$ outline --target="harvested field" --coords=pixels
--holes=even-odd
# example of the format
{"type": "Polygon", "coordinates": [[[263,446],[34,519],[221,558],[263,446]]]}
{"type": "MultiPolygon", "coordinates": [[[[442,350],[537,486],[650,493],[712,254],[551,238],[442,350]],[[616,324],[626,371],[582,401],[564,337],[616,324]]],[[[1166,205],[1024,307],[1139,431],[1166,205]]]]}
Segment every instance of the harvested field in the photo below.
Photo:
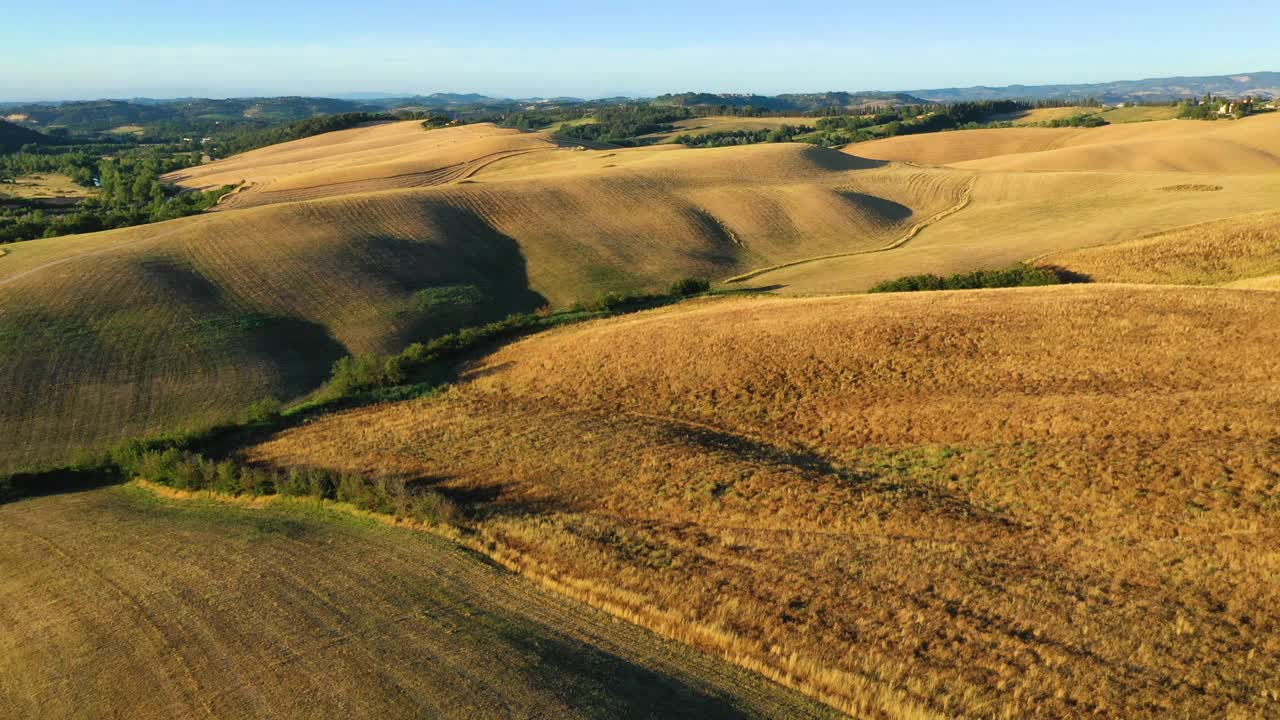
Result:
{"type": "Polygon", "coordinates": [[[76,184],[69,176],[53,173],[44,173],[40,174],[16,177],[13,183],[0,183],[0,201],[6,197],[28,200],[41,200],[52,201],[72,199],[77,200],[95,195],[96,190],[76,184]]]}
{"type": "Polygon", "coordinates": [[[641,142],[674,142],[677,137],[687,134],[697,136],[718,132],[738,131],[773,130],[785,125],[814,127],[817,119],[812,117],[797,116],[793,117],[764,117],[708,116],[673,122],[675,129],[669,132],[641,136],[641,142]]]}
{"type": "Polygon", "coordinates": [[[1266,214],[1190,226],[1129,242],[1084,249],[1042,258],[1045,264],[1056,265],[1089,277],[1097,282],[1208,285],[1232,283],[1280,273],[1280,213],[1266,214]]]}
{"type": "Polygon", "coordinates": [[[1107,110],[1098,115],[1111,124],[1133,123],[1171,120],[1176,118],[1179,112],[1179,108],[1172,105],[1162,106],[1132,106],[1107,110]]]}
{"type": "Polygon", "coordinates": [[[255,718],[359,717],[406,718],[830,717],[833,713],[781,687],[548,592],[438,537],[335,514],[299,500],[260,505],[164,500],[132,486],[37,498],[0,506],[0,611],[7,628],[0,640],[0,714],[6,717],[255,718]]]}
{"type": "Polygon", "coordinates": [[[471,369],[468,382],[439,398],[348,411],[287,432],[248,453],[259,461],[436,478],[438,489],[471,503],[472,522],[501,557],[614,612],[777,677],[860,717],[996,716],[1165,718],[1191,715],[1265,717],[1277,711],[1272,669],[1280,665],[1280,554],[1280,358],[1280,295],[1216,289],[1068,286],[1052,288],[791,300],[765,299],[711,301],[555,331],[505,348],[471,369]]]}
{"type": "MultiPolygon", "coordinates": [[[[611,292],[658,291],[682,276],[724,277],[785,259],[882,245],[905,233],[917,220],[954,204],[966,186],[968,173],[867,162],[821,147],[775,146],[697,151],[677,149],[596,152],[533,153],[489,166],[473,183],[347,194],[302,202],[279,202],[116,231],[11,244],[0,266],[0,387],[11,401],[0,407],[0,429],[15,441],[0,449],[0,470],[61,461],[77,446],[109,444],[126,436],[228,419],[261,397],[297,398],[316,386],[336,358],[348,353],[397,351],[410,342],[545,305],[562,306],[611,292]],[[475,303],[442,305],[433,301],[441,287],[467,287],[475,303]]],[[[400,131],[394,124],[350,131],[361,145],[368,131],[400,131]]],[[[245,198],[273,195],[250,190],[245,198]]]]}
{"type": "Polygon", "coordinates": [[[1073,116],[1093,114],[1097,113],[1097,108],[1074,106],[1070,107],[1039,108],[992,116],[989,120],[999,122],[1011,122],[1016,126],[1034,125],[1038,123],[1068,118],[1073,116]]]}
{"type": "Polygon", "coordinates": [[[1114,125],[1097,128],[1024,128],[978,130],[903,136],[850,146],[849,151],[862,157],[937,165],[954,165],[975,170],[1015,172],[1040,171],[1179,172],[1240,174],[1245,173],[1275,173],[1280,167],[1280,114],[1272,113],[1231,121],[1209,122],[1172,120],[1149,123],[1114,125]]]}
{"type": "Polygon", "coordinates": [[[133,434],[227,419],[264,394],[292,400],[314,388],[334,358],[347,353],[396,351],[412,341],[541,305],[563,306],[611,292],[657,292],[683,276],[722,280],[749,275],[746,286],[793,294],[852,292],[903,275],[930,272],[945,275],[1138,238],[1269,209],[1280,192],[1280,172],[1254,172],[1268,161],[1276,116],[1215,123],[1180,121],[1088,130],[1029,128],[910,136],[857,145],[852,152],[934,148],[913,160],[939,162],[986,156],[991,162],[1108,147],[1089,171],[1036,171],[918,166],[792,143],[692,150],[673,145],[607,150],[565,151],[544,135],[477,125],[425,131],[416,123],[385,123],[287,143],[190,170],[182,182],[194,187],[249,180],[218,213],[126,230],[13,244],[0,264],[0,332],[11,351],[0,351],[0,389],[17,400],[0,409],[0,430],[19,440],[0,451],[0,470],[57,462],[78,445],[102,445],[133,434]],[[1130,172],[1128,157],[1182,153],[1163,167],[1196,167],[1214,155],[1216,172],[1130,172]],[[444,307],[432,300],[442,287],[465,287],[474,304],[444,307]],[[1227,143],[1251,160],[1237,165],[1214,144],[1227,143]],[[1186,185],[1222,187],[1216,192],[1169,191],[1186,185]],[[1048,144],[1037,154],[1021,138],[1048,144]]]}
{"type": "Polygon", "coordinates": [[[488,162],[534,150],[555,150],[558,146],[545,136],[483,124],[425,131],[418,121],[373,124],[367,127],[329,133],[251,151],[228,159],[170,174],[165,179],[189,188],[203,189],[247,183],[251,189],[226,198],[226,208],[325,197],[374,190],[440,184],[464,178],[488,162]]]}
{"type": "Polygon", "coordinates": [[[1209,175],[1158,173],[1080,173],[1074,172],[998,173],[980,173],[974,181],[971,200],[963,210],[930,225],[904,245],[884,252],[823,260],[765,273],[751,279],[747,285],[777,288],[779,292],[801,294],[862,291],[881,281],[924,272],[946,275],[981,268],[996,268],[1033,258],[1088,247],[1129,242],[1152,234],[1174,231],[1182,227],[1254,214],[1271,206],[1271,199],[1280,195],[1280,175],[1209,175]],[[1176,184],[1219,185],[1224,189],[1213,192],[1170,192],[1164,188],[1176,184]]]}

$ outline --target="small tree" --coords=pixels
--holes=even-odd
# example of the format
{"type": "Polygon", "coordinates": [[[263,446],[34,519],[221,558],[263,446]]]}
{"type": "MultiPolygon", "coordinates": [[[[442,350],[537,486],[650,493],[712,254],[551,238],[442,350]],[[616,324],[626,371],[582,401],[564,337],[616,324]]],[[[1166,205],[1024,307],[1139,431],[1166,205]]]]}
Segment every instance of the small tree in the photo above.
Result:
{"type": "Polygon", "coordinates": [[[710,290],[710,282],[702,278],[684,278],[673,283],[669,289],[669,294],[682,297],[696,295],[710,290]]]}

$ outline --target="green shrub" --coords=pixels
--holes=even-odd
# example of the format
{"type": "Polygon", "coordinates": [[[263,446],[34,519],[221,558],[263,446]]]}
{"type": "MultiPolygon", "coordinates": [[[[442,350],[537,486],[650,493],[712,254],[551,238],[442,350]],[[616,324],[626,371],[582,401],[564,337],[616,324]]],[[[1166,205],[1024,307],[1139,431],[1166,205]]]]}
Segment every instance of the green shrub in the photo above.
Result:
{"type": "Polygon", "coordinates": [[[313,497],[321,499],[335,499],[338,485],[338,480],[336,474],[322,469],[311,469],[305,472],[307,479],[307,494],[313,497]]]}
{"type": "Polygon", "coordinates": [[[281,494],[291,496],[302,496],[307,494],[309,489],[308,483],[305,475],[302,471],[296,468],[292,468],[279,478],[275,484],[276,490],[281,494]]]}
{"type": "Polygon", "coordinates": [[[370,510],[374,504],[371,490],[362,478],[353,474],[343,474],[336,490],[336,499],[341,502],[349,503],[360,509],[370,510]]]}
{"type": "Polygon", "coordinates": [[[944,277],[928,274],[907,276],[879,283],[867,291],[872,293],[947,290],[1041,286],[1061,284],[1064,278],[1053,269],[1021,264],[1004,269],[996,270],[981,270],[944,277]]]}
{"type": "Polygon", "coordinates": [[[277,420],[281,417],[282,407],[280,401],[273,397],[266,397],[256,401],[249,406],[247,413],[248,422],[253,423],[269,423],[277,420]]]}
{"type": "Polygon", "coordinates": [[[229,494],[240,494],[243,490],[240,480],[240,473],[235,463],[228,461],[217,463],[211,487],[214,491],[229,494]]]}
{"type": "Polygon", "coordinates": [[[461,514],[456,504],[438,492],[430,490],[425,490],[414,493],[411,497],[409,511],[410,516],[419,521],[437,525],[453,525],[457,523],[461,514]]]}
{"type": "Polygon", "coordinates": [[[710,282],[702,278],[684,278],[673,283],[669,289],[669,294],[673,296],[684,297],[695,295],[708,291],[710,288],[710,282]]]}

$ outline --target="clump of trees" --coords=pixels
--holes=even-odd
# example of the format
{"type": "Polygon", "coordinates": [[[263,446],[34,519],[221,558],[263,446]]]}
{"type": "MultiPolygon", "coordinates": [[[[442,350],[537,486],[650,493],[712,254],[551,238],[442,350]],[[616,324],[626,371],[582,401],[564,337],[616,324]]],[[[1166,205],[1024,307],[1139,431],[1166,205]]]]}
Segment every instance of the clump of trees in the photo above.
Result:
{"type": "Polygon", "coordinates": [[[671,131],[674,127],[671,122],[692,118],[694,114],[686,108],[673,106],[660,106],[645,104],[624,104],[599,109],[592,114],[596,122],[564,125],[555,133],[559,137],[567,139],[604,142],[623,145],[634,144],[633,139],[639,136],[654,133],[671,131]]]}
{"type": "Polygon", "coordinates": [[[932,274],[911,275],[879,283],[867,291],[873,293],[927,291],[1042,286],[1062,284],[1065,278],[1053,268],[1040,267],[1024,264],[1019,264],[1008,268],[996,270],[980,270],[943,277],[932,274]]]}
{"type": "Polygon", "coordinates": [[[134,148],[99,158],[82,151],[52,154],[25,152],[0,157],[0,177],[12,178],[37,172],[57,172],[67,174],[82,185],[99,187],[98,195],[82,200],[69,211],[59,212],[41,207],[38,203],[16,201],[0,211],[0,243],[120,228],[192,215],[212,207],[231,186],[201,192],[187,192],[159,181],[163,174],[197,164],[201,161],[199,153],[172,152],[165,148],[134,148]]]}
{"type": "Polygon", "coordinates": [[[1042,127],[1057,128],[1074,127],[1091,128],[1104,126],[1110,124],[1104,119],[1096,115],[1088,114],[1076,114],[1064,118],[1060,118],[1041,122],[1037,124],[1042,127]]]}
{"type": "Polygon", "coordinates": [[[766,143],[792,142],[799,135],[814,132],[813,127],[784,124],[778,128],[770,129],[718,131],[699,135],[685,134],[676,137],[675,142],[691,147],[700,148],[720,147],[766,143]]]}
{"type": "Polygon", "coordinates": [[[123,477],[137,477],[178,490],[191,491],[210,491],[231,495],[267,496],[275,494],[298,497],[306,497],[348,503],[359,509],[425,523],[451,525],[459,521],[461,513],[456,504],[440,493],[428,488],[411,488],[401,479],[380,477],[371,479],[355,473],[346,473],[320,468],[269,469],[244,465],[228,459],[219,461],[175,447],[149,448],[140,443],[128,443],[111,452],[111,461],[123,477]]]}

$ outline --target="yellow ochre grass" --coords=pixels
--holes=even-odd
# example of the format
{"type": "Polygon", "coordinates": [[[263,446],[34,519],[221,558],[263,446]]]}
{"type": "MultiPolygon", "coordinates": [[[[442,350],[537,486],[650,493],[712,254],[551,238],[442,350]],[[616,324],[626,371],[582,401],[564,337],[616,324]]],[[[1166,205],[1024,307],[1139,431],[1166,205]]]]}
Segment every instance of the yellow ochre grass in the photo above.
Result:
{"type": "Polygon", "coordinates": [[[548,592],[444,539],[342,515],[305,500],[229,503],[159,497],[133,485],[36,498],[0,506],[0,609],[7,626],[0,638],[0,714],[5,717],[254,718],[353,717],[401,718],[620,717],[832,717],[833,711],[758,677],[548,592]]]}
{"type": "Polygon", "coordinates": [[[1103,285],[831,298],[706,301],[547,333],[505,348],[471,368],[466,383],[438,398],[353,410],[291,430],[247,453],[254,461],[432,478],[439,490],[473,500],[471,523],[497,557],[584,600],[778,679],[858,717],[1269,717],[1280,701],[1274,670],[1280,663],[1280,553],[1280,418],[1279,295],[1231,290],[1103,285]]]}
{"type": "Polygon", "coordinates": [[[784,125],[815,127],[816,118],[800,116],[788,117],[763,117],[759,118],[727,116],[707,116],[673,122],[675,130],[642,136],[643,141],[674,142],[677,137],[686,134],[696,136],[719,132],[750,130],[770,130],[779,128],[784,125]]]}
{"type": "Polygon", "coordinates": [[[562,306],[610,292],[655,291],[684,276],[724,279],[750,274],[745,286],[796,294],[859,292],[882,280],[923,272],[950,274],[1110,243],[1271,209],[1280,186],[1273,150],[1280,114],[1230,122],[1175,121],[1093,129],[1019,128],[904,137],[852,146],[847,153],[794,143],[693,150],[676,146],[574,151],[546,136],[480,125],[425,131],[416,122],[384,123],[287,143],[185,171],[179,181],[193,187],[248,181],[217,213],[136,228],[12,244],[0,262],[0,394],[0,431],[13,440],[0,448],[0,470],[65,460],[71,448],[230,417],[264,394],[295,399],[315,387],[336,355],[398,350],[411,341],[542,304],[562,306]],[[1029,162],[1037,157],[1090,149],[1091,171],[926,167],[905,162],[1029,162]],[[463,308],[431,304],[439,287],[476,289],[477,305],[463,308]],[[1136,171],[1150,153],[1162,171],[1136,171]],[[1223,188],[1214,192],[1171,191],[1193,185],[1223,188]],[[939,149],[938,155],[896,152],[913,147],[939,149]],[[1046,152],[1028,154],[1028,137],[1046,152]]]}
{"type": "MultiPolygon", "coordinates": [[[[411,138],[400,123],[361,128],[266,149],[256,184],[237,197],[252,198],[219,212],[136,228],[12,244],[0,264],[0,419],[0,429],[10,441],[0,447],[0,470],[63,460],[72,448],[231,417],[264,394],[295,399],[315,387],[341,353],[397,351],[414,340],[541,305],[562,306],[613,291],[659,291],[681,276],[723,277],[788,259],[881,245],[957,200],[968,173],[865,161],[835,151],[795,144],[696,151],[673,147],[611,152],[525,151],[539,136],[479,125],[426,132],[410,122],[411,138]],[[403,153],[414,168],[444,167],[509,151],[501,160],[478,169],[469,182],[349,193],[351,172],[361,177],[403,153]],[[317,200],[285,201],[271,189],[320,172],[329,156],[337,185],[319,186],[317,200]],[[428,302],[433,288],[475,287],[483,298],[472,308],[440,307],[428,302]],[[430,138],[441,154],[411,154],[420,137],[430,138]]],[[[237,182],[250,155],[192,170],[191,182],[237,182]]]]}
{"type": "Polygon", "coordinates": [[[1239,283],[1280,273],[1280,214],[1275,212],[1191,226],[1127,242],[1090,248],[1044,257],[1041,262],[1062,267],[1100,282],[1204,285],[1239,283]]]}
{"type": "Polygon", "coordinates": [[[938,165],[954,165],[972,169],[1010,171],[1108,171],[1131,172],[1274,173],[1280,166],[1280,114],[1270,113],[1238,120],[1213,122],[1181,120],[1113,125],[1096,128],[1031,128],[989,129],[902,136],[849,146],[849,151],[863,157],[938,165]]]}

